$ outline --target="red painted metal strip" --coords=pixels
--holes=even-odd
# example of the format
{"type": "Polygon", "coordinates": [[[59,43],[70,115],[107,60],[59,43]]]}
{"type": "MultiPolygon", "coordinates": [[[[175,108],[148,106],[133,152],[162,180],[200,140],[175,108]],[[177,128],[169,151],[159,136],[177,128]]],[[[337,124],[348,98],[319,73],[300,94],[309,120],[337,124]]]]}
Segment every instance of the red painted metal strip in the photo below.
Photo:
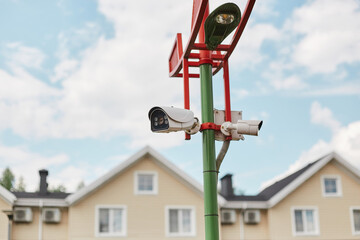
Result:
{"type": "Polygon", "coordinates": [[[182,67],[182,63],[185,56],[186,59],[190,53],[192,49],[192,47],[197,37],[201,24],[201,23],[204,18],[205,11],[207,6],[208,6],[208,0],[199,0],[201,1],[199,4],[198,11],[195,18],[195,21],[193,21],[193,24],[190,37],[186,47],[184,53],[181,57],[181,59],[175,67],[170,71],[169,76],[172,77],[177,77],[180,72],[182,67]]]}
{"type": "MultiPolygon", "coordinates": [[[[188,59],[184,59],[183,62],[183,73],[184,91],[184,108],[186,109],[190,109],[190,102],[189,85],[189,78],[188,59]]],[[[185,140],[190,140],[191,138],[191,136],[189,134],[185,133],[185,140]]]]}
{"type": "MultiPolygon", "coordinates": [[[[205,44],[205,30],[204,28],[206,19],[208,17],[209,13],[209,5],[207,5],[205,11],[204,16],[202,20],[199,32],[199,39],[198,37],[199,43],[205,44]]],[[[200,50],[200,61],[207,60],[205,61],[200,63],[200,65],[203,64],[209,64],[209,60],[211,61],[210,65],[212,63],[211,58],[211,51],[207,49],[203,49],[205,50],[200,50]]]]}
{"type": "Polygon", "coordinates": [[[220,62],[218,66],[215,68],[213,68],[212,73],[214,75],[215,75],[220,71],[223,66],[223,62],[220,62]]]}
{"type": "Polygon", "coordinates": [[[188,63],[190,68],[191,67],[199,67],[199,62],[197,61],[198,62],[190,61],[188,63]]]}
{"type": "Polygon", "coordinates": [[[188,58],[191,59],[199,59],[200,58],[200,54],[198,53],[190,53],[188,58]]]}
{"type": "MultiPolygon", "coordinates": [[[[199,74],[189,73],[189,78],[198,78],[201,76],[199,74]]],[[[183,78],[183,74],[181,73],[180,73],[175,76],[173,77],[176,77],[183,78]]]]}
{"type": "Polygon", "coordinates": [[[196,17],[199,10],[200,5],[201,1],[202,0],[193,0],[192,16],[191,29],[192,29],[196,21],[196,17]]]}
{"type": "Polygon", "coordinates": [[[184,65],[183,69],[183,73],[184,89],[184,108],[186,109],[190,109],[190,104],[189,87],[189,79],[188,64],[188,60],[186,59],[184,59],[183,64],[184,65]]]}
{"type": "Polygon", "coordinates": [[[177,33],[175,41],[169,57],[169,72],[172,72],[176,66],[180,63],[180,60],[183,54],[182,40],[182,36],[181,33],[177,33]]]}
{"type": "Polygon", "coordinates": [[[231,122],[231,111],[230,94],[230,90],[229,75],[228,60],[225,60],[223,63],[223,72],[224,86],[225,104],[225,121],[227,122],[231,122]]]}
{"type": "MultiPolygon", "coordinates": [[[[205,43],[196,43],[194,44],[192,49],[203,50],[208,50],[205,43]]],[[[220,44],[220,46],[219,44],[215,51],[228,51],[230,49],[231,45],[224,44],[220,44]]]]}
{"type": "Polygon", "coordinates": [[[197,12],[196,19],[192,27],[191,34],[187,45],[184,52],[184,57],[187,57],[190,53],[192,49],[198,34],[202,24],[202,22],[205,18],[205,13],[207,8],[208,10],[208,0],[202,0],[198,9],[198,14],[197,12]]]}

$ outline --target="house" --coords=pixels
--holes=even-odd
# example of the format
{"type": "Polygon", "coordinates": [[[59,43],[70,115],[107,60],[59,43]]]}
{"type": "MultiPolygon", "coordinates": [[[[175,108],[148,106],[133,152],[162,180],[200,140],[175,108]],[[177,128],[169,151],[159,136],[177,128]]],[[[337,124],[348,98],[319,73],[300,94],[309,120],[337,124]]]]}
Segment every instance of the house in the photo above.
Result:
{"type": "Polygon", "coordinates": [[[276,240],[303,239],[337,239],[360,239],[360,172],[337,154],[331,153],[314,162],[309,164],[301,169],[269,186],[255,196],[237,196],[233,195],[231,175],[224,176],[221,180],[221,195],[227,200],[221,207],[221,214],[228,224],[222,224],[222,240],[241,239],[272,239],[276,240]]]}
{"type": "MultiPolygon", "coordinates": [[[[12,239],[41,239],[45,240],[66,239],[72,240],[97,239],[204,239],[204,218],[202,186],[189,176],[150,147],[146,147],[91,184],[73,194],[59,193],[48,193],[46,181],[47,171],[40,170],[40,191],[35,193],[14,193],[0,187],[0,210],[7,212],[12,211],[13,221],[9,221],[5,214],[0,214],[0,240],[7,239],[9,226],[12,239]]],[[[224,240],[243,239],[360,239],[360,172],[335,153],[331,153],[273,184],[254,196],[238,196],[233,193],[231,174],[225,175],[221,180],[221,189],[218,199],[220,211],[220,238],[224,240]]]]}

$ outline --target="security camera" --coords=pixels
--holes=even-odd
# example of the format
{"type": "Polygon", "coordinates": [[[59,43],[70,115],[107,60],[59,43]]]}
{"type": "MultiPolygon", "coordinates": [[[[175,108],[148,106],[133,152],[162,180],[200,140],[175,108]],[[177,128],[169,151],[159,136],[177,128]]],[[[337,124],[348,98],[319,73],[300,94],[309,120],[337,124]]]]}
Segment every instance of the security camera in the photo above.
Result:
{"type": "Polygon", "coordinates": [[[237,131],[238,134],[258,136],[258,132],[261,128],[263,123],[263,121],[259,120],[238,120],[237,123],[226,122],[221,125],[221,131],[224,135],[229,136],[231,135],[231,131],[233,130],[237,131]]]}
{"type": "Polygon", "coordinates": [[[189,134],[193,134],[197,133],[200,129],[200,124],[198,118],[194,117],[194,113],[190,110],[172,107],[160,107],[158,106],[151,108],[148,115],[150,120],[151,126],[151,131],[161,133],[166,133],[180,131],[184,131],[189,134]]]}

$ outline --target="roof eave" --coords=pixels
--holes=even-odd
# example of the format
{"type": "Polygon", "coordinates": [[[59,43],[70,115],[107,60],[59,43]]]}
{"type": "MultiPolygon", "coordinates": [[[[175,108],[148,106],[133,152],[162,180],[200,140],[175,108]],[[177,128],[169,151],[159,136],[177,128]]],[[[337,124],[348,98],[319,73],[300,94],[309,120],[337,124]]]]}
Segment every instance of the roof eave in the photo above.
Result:
{"type": "Polygon", "coordinates": [[[269,207],[269,205],[268,201],[227,201],[222,207],[222,208],[227,209],[268,209],[269,207]]]}
{"type": "Polygon", "coordinates": [[[16,200],[17,199],[15,195],[0,185],[0,197],[5,200],[8,204],[13,205],[16,200]]]}
{"type": "Polygon", "coordinates": [[[15,201],[14,206],[18,206],[37,207],[68,207],[68,203],[63,199],[52,199],[34,198],[20,198],[15,201]]]}

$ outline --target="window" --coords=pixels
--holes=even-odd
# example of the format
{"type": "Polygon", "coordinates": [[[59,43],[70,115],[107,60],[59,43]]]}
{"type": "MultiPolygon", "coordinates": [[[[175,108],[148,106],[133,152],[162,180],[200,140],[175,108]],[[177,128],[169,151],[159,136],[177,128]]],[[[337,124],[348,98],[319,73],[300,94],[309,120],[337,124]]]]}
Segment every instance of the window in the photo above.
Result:
{"type": "Polygon", "coordinates": [[[194,207],[179,207],[173,206],[175,207],[166,207],[166,235],[169,236],[179,237],[180,236],[195,236],[195,211],[194,207]]]}
{"type": "Polygon", "coordinates": [[[342,196],[341,184],[341,180],[340,176],[336,175],[325,175],[321,177],[322,181],[322,184],[323,196],[328,197],[335,197],[342,196]]]}
{"type": "Polygon", "coordinates": [[[351,210],[351,217],[352,229],[353,235],[360,235],[360,207],[351,207],[350,212],[351,210]]]}
{"type": "Polygon", "coordinates": [[[157,174],[156,172],[144,171],[138,171],[136,172],[135,173],[135,194],[157,194],[158,192],[158,179],[157,174]]]}
{"type": "Polygon", "coordinates": [[[97,206],[96,209],[96,236],[100,237],[105,236],[126,236],[126,207],[122,206],[97,206]]]}
{"type": "Polygon", "coordinates": [[[295,207],[297,208],[292,208],[292,217],[293,229],[293,233],[295,236],[302,235],[318,235],[319,233],[318,215],[317,208],[313,207],[295,207]]]}

